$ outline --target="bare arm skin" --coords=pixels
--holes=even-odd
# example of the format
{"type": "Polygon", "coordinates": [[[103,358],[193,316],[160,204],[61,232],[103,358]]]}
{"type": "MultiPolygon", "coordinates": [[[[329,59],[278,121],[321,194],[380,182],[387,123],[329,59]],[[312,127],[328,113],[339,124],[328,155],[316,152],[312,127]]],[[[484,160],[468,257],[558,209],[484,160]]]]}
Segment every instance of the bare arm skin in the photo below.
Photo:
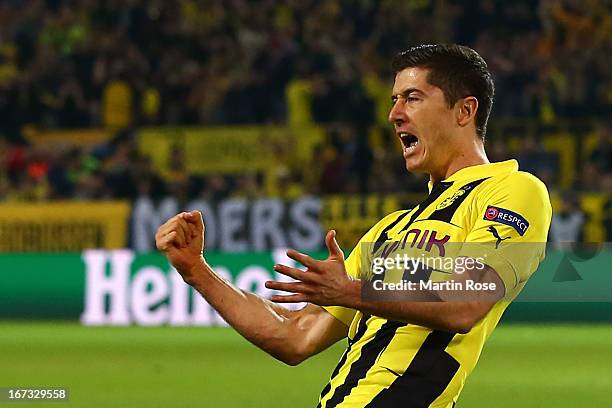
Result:
{"type": "MultiPolygon", "coordinates": [[[[272,300],[278,302],[309,302],[323,306],[330,305],[343,306],[388,319],[419,325],[435,329],[459,333],[466,333],[485,316],[501,296],[499,292],[492,296],[495,300],[486,299],[471,301],[464,301],[454,298],[452,291],[432,293],[432,300],[439,300],[434,302],[424,301],[363,301],[361,294],[361,282],[348,276],[345,268],[343,255],[335,239],[335,231],[329,231],[326,237],[326,244],[330,252],[330,259],[319,261],[293,250],[287,252],[288,256],[306,266],[306,271],[282,265],[275,265],[275,270],[300,281],[291,283],[270,281],[265,284],[269,288],[290,292],[294,294],[273,296],[272,300]]],[[[503,295],[504,287],[503,282],[494,271],[491,269],[484,280],[495,282],[503,295]]],[[[471,275],[465,274],[463,278],[467,279],[471,275]]]]}
{"type": "Polygon", "coordinates": [[[160,226],[156,234],[156,243],[157,247],[182,276],[185,282],[195,288],[216,311],[236,330],[245,338],[274,357],[290,365],[295,365],[325,349],[347,335],[349,328],[318,305],[310,304],[298,311],[292,311],[280,305],[238,288],[216,274],[203,258],[204,238],[204,226],[201,213],[195,211],[179,214],[160,226]]]}
{"type": "Polygon", "coordinates": [[[425,302],[421,301],[405,302],[399,301],[377,302],[366,302],[361,299],[359,282],[353,282],[351,290],[353,294],[353,307],[364,312],[389,319],[423,326],[435,329],[464,334],[469,332],[491,309],[495,302],[465,301],[447,301],[425,302]]]}

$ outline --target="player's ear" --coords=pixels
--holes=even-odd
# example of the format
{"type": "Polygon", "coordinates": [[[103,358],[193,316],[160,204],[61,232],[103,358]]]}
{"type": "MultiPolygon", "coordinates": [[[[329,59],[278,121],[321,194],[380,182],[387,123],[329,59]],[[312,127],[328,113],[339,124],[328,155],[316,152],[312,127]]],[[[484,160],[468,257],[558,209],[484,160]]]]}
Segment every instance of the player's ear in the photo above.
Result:
{"type": "Polygon", "coordinates": [[[475,118],[478,107],[478,102],[477,98],[472,96],[468,96],[457,101],[456,105],[457,119],[457,124],[462,127],[467,126],[471,121],[475,121],[475,118]]]}

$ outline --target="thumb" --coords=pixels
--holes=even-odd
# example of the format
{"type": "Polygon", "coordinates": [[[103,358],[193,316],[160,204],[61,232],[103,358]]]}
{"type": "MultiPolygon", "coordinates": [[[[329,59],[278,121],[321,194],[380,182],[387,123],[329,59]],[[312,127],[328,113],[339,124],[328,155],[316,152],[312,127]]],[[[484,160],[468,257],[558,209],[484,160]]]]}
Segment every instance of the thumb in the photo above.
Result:
{"type": "Polygon", "coordinates": [[[330,230],[326,235],[325,242],[330,254],[330,258],[336,258],[334,259],[344,260],[344,255],[336,240],[336,230],[330,230]]]}
{"type": "Polygon", "coordinates": [[[203,217],[201,212],[196,210],[197,211],[192,211],[192,213],[196,213],[194,215],[196,219],[196,225],[198,232],[203,233],[205,229],[204,223],[203,221],[203,217]]]}
{"type": "Polygon", "coordinates": [[[195,210],[190,212],[185,213],[184,217],[186,221],[195,226],[198,233],[203,233],[205,228],[202,215],[200,211],[195,210]]]}

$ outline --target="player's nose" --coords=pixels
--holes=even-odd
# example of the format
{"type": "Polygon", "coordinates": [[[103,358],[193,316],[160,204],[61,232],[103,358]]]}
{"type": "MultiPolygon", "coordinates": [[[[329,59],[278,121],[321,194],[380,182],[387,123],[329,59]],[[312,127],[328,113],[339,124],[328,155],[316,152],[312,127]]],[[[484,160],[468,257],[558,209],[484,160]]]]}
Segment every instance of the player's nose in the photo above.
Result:
{"type": "Polygon", "coordinates": [[[388,119],[390,123],[396,124],[400,124],[406,121],[406,115],[403,108],[403,103],[400,97],[393,105],[389,113],[388,119]]]}

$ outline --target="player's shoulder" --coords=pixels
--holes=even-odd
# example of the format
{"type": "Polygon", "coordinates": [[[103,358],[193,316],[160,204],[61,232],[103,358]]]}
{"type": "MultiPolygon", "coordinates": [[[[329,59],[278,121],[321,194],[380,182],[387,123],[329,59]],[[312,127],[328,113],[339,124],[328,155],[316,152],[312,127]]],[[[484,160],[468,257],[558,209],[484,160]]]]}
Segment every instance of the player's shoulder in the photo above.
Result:
{"type": "Polygon", "coordinates": [[[548,190],[544,182],[534,175],[528,172],[518,170],[496,175],[488,179],[480,193],[477,201],[481,207],[485,208],[498,205],[516,212],[520,213],[524,216],[536,214],[540,214],[545,219],[549,219],[552,215],[552,208],[548,190]]]}
{"type": "Polygon", "coordinates": [[[493,193],[499,193],[514,194],[527,197],[535,198],[537,197],[548,200],[549,196],[548,190],[544,182],[531,173],[521,170],[517,170],[492,176],[485,185],[485,189],[489,190],[493,193]]]}
{"type": "Polygon", "coordinates": [[[490,223],[504,224],[514,228],[520,235],[525,242],[545,242],[552,215],[552,208],[548,191],[545,184],[537,177],[530,172],[515,170],[494,175],[488,179],[483,184],[484,189],[475,194],[476,211],[473,220],[481,225],[484,220],[486,226],[490,223]]]}
{"type": "Polygon", "coordinates": [[[530,188],[547,189],[545,183],[533,174],[522,170],[520,170],[513,172],[508,173],[508,180],[516,184],[521,184],[526,186],[530,188]]]}

